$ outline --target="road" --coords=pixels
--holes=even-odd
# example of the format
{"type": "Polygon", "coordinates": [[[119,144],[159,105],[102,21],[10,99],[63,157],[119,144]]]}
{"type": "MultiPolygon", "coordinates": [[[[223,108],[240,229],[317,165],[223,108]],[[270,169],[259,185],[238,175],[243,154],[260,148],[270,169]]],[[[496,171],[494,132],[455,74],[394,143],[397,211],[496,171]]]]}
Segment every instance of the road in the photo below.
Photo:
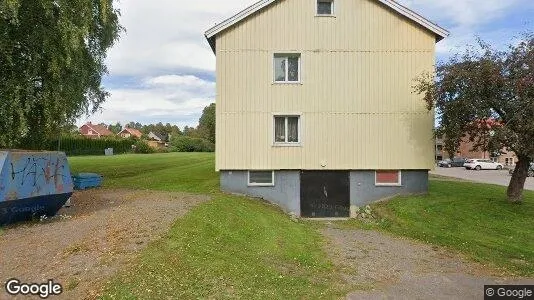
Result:
{"type": "MultiPolygon", "coordinates": [[[[437,175],[457,178],[477,182],[508,186],[511,178],[507,170],[498,171],[494,170],[483,170],[479,171],[471,170],[467,170],[463,168],[441,168],[437,167],[435,171],[431,171],[431,174],[437,175]]],[[[534,191],[534,178],[527,178],[525,189],[534,191]]]]}

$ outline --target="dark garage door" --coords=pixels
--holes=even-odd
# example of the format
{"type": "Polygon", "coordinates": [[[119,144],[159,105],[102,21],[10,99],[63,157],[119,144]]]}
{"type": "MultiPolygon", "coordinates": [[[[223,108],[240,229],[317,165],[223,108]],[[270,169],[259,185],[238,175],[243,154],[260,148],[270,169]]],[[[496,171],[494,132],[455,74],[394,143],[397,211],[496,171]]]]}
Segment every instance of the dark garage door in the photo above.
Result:
{"type": "Polygon", "coordinates": [[[301,171],[301,186],[300,191],[301,199],[301,213],[302,217],[318,218],[333,217],[350,217],[350,195],[349,172],[339,171],[301,171]]]}

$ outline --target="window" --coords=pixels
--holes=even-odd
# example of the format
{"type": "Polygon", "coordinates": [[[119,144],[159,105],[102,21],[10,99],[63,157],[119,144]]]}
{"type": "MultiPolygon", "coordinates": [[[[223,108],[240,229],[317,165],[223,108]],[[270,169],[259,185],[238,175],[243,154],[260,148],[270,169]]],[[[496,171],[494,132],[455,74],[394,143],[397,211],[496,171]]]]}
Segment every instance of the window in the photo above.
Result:
{"type": "Polygon", "coordinates": [[[300,116],[274,116],[274,140],[275,144],[300,144],[300,116]]]}
{"type": "Polygon", "coordinates": [[[317,15],[333,15],[334,13],[334,1],[332,0],[318,0],[317,5],[317,15]]]}
{"type": "Polygon", "coordinates": [[[300,82],[300,54],[274,54],[274,81],[279,83],[296,82],[300,82]]]}
{"type": "Polygon", "coordinates": [[[400,186],[401,184],[401,171],[395,170],[380,170],[375,172],[375,185],[380,186],[400,186]]]}
{"type": "Polygon", "coordinates": [[[248,185],[251,186],[274,186],[274,171],[249,171],[248,174],[248,185]]]}

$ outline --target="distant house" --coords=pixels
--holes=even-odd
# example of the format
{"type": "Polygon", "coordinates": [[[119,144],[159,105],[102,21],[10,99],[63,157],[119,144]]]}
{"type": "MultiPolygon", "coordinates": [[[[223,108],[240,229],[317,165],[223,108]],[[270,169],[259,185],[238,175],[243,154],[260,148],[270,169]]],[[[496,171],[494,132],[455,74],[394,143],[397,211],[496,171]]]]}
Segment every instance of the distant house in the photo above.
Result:
{"type": "Polygon", "coordinates": [[[117,134],[123,138],[131,138],[131,137],[139,139],[141,138],[143,134],[138,130],[133,128],[125,127],[122,131],[117,134]]]}
{"type": "MultiPolygon", "coordinates": [[[[466,135],[461,141],[456,153],[455,157],[458,157],[472,159],[490,159],[501,164],[510,166],[514,165],[518,160],[517,156],[513,151],[509,151],[504,148],[494,152],[486,151],[478,149],[474,150],[474,148],[477,143],[470,140],[470,136],[466,134],[466,135]]],[[[488,130],[495,126],[502,126],[498,121],[489,119],[491,120],[479,121],[480,126],[486,126],[488,130]]],[[[438,148],[441,142],[443,144],[443,139],[438,139],[436,144],[438,148]]],[[[444,158],[448,158],[448,154],[443,151],[443,159],[444,158]]],[[[441,148],[444,150],[444,146],[441,148]]]]}
{"type": "Polygon", "coordinates": [[[435,71],[435,43],[449,35],[447,31],[393,0],[338,0],[292,1],[262,0],[209,29],[205,35],[216,57],[216,104],[216,140],[216,159],[216,170],[220,172],[221,189],[226,192],[250,195],[278,204],[286,211],[302,217],[343,217],[356,216],[360,207],[379,200],[402,194],[423,193],[428,192],[428,171],[434,168],[433,114],[429,113],[421,96],[413,92],[414,79],[423,73],[435,71]]]}
{"type": "Polygon", "coordinates": [[[155,149],[162,149],[166,147],[167,147],[166,139],[167,138],[153,132],[150,132],[148,135],[148,140],[147,142],[149,146],[155,149]]]}
{"type": "Polygon", "coordinates": [[[89,122],[81,126],[79,130],[82,135],[89,138],[99,138],[103,137],[112,136],[114,135],[106,126],[98,124],[93,124],[89,122]]]}
{"type": "Polygon", "coordinates": [[[502,149],[497,153],[491,153],[487,151],[477,150],[473,150],[475,143],[470,141],[468,138],[464,138],[461,142],[456,156],[459,157],[474,159],[490,159],[493,161],[509,166],[515,165],[518,160],[516,154],[512,151],[507,151],[506,149],[502,149]]]}
{"type": "Polygon", "coordinates": [[[157,134],[153,132],[150,132],[148,135],[148,139],[151,140],[159,142],[164,142],[165,140],[165,138],[164,137],[157,134]]]}

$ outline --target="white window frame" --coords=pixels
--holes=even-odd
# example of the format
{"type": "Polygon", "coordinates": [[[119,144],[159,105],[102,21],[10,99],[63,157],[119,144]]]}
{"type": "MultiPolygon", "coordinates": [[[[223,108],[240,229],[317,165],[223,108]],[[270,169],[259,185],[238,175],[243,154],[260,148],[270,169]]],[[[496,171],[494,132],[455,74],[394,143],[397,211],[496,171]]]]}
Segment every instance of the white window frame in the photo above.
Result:
{"type": "Polygon", "coordinates": [[[398,183],[378,183],[377,180],[377,173],[381,171],[395,171],[393,170],[375,170],[375,186],[386,187],[398,187],[402,186],[402,172],[400,169],[398,172],[398,183]]]}
{"type": "Polygon", "coordinates": [[[274,84],[300,84],[302,76],[302,54],[299,52],[274,52],[272,56],[272,78],[274,84]],[[289,73],[289,66],[288,59],[291,57],[298,57],[298,81],[288,81],[289,73]],[[285,81],[276,81],[276,58],[285,58],[286,63],[285,64],[285,81]]]}
{"type": "Polygon", "coordinates": [[[291,147],[298,147],[302,145],[302,118],[301,114],[273,114],[272,123],[273,121],[273,133],[272,138],[273,144],[274,146],[291,147]],[[285,118],[285,138],[287,141],[288,137],[288,118],[292,118],[290,117],[297,117],[298,119],[298,142],[277,142],[276,139],[276,118],[285,118]]]}
{"type": "Polygon", "coordinates": [[[335,8],[336,10],[335,0],[316,0],[316,16],[319,17],[335,17],[335,8]],[[319,14],[319,2],[330,2],[331,4],[331,14],[319,14]]]}
{"type": "Polygon", "coordinates": [[[275,185],[275,174],[274,170],[270,171],[271,173],[272,171],[272,177],[271,183],[251,183],[250,178],[251,180],[250,173],[253,172],[269,172],[269,170],[249,170],[247,173],[247,185],[250,187],[274,187],[275,185]]]}

